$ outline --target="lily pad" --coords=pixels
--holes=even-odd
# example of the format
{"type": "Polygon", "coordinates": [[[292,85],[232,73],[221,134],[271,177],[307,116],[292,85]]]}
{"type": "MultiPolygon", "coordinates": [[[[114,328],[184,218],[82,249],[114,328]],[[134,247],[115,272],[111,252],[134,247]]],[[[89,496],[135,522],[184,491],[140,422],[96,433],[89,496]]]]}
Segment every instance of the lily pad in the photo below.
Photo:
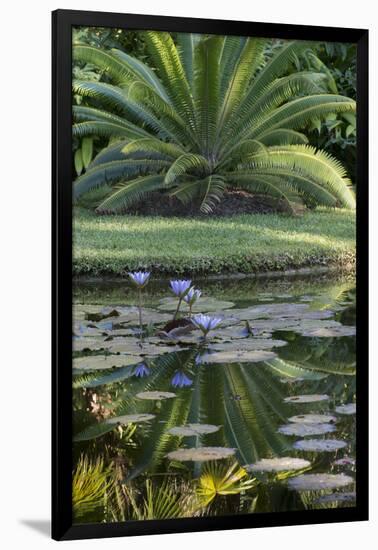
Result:
{"type": "Polygon", "coordinates": [[[171,435],[180,436],[195,436],[199,435],[212,433],[216,432],[221,428],[218,426],[207,424],[198,424],[192,423],[194,424],[189,424],[184,426],[180,426],[172,428],[168,431],[171,435]]]}
{"type": "Polygon", "coordinates": [[[288,485],[290,489],[301,491],[332,489],[340,488],[354,483],[354,479],[351,477],[344,474],[303,474],[288,480],[288,485]]]}
{"type": "Polygon", "coordinates": [[[201,362],[206,364],[221,363],[240,363],[245,362],[249,363],[267,361],[276,357],[275,353],[271,351],[255,350],[231,350],[229,351],[225,351],[217,352],[210,354],[206,354],[201,357],[201,362]]]}
{"type": "Polygon", "coordinates": [[[299,423],[319,424],[324,423],[333,423],[337,421],[337,419],[335,416],[323,414],[306,414],[302,415],[298,415],[288,418],[288,422],[299,423]]]}
{"type": "Polygon", "coordinates": [[[145,356],[156,356],[180,350],[179,347],[162,345],[158,339],[156,344],[150,339],[145,340],[142,345],[138,339],[131,338],[125,337],[127,338],[118,338],[110,343],[109,350],[111,353],[130,354],[145,356]]]}
{"type": "Polygon", "coordinates": [[[354,492],[341,492],[339,493],[330,493],[332,494],[323,495],[316,500],[315,502],[316,504],[320,504],[332,502],[354,502],[356,499],[356,493],[354,492]]]}
{"type": "Polygon", "coordinates": [[[351,403],[342,405],[336,407],[335,410],[338,414],[347,415],[352,415],[356,414],[356,404],[354,403],[351,403]]]}
{"type": "Polygon", "coordinates": [[[329,399],[329,396],[325,394],[308,394],[306,395],[302,395],[292,396],[284,398],[284,401],[290,403],[309,403],[325,401],[329,399]]]}
{"type": "Polygon", "coordinates": [[[137,414],[134,414],[126,415],[115,417],[110,418],[105,421],[105,423],[110,424],[128,424],[133,423],[135,424],[149,421],[155,418],[155,415],[151,414],[141,413],[137,414]]]}
{"type": "Polygon", "coordinates": [[[75,337],[77,338],[73,338],[73,351],[82,351],[86,350],[95,351],[102,349],[106,346],[105,342],[103,338],[97,338],[83,337],[79,338],[75,337]]]}
{"type": "Polygon", "coordinates": [[[121,367],[138,363],[140,359],[139,357],[131,355],[94,355],[86,357],[81,357],[73,359],[73,368],[88,371],[109,369],[115,367],[121,367]]]}
{"type": "Polygon", "coordinates": [[[303,436],[302,437],[308,436],[321,435],[326,433],[330,433],[335,431],[335,426],[331,424],[323,423],[311,423],[313,424],[305,423],[290,423],[292,424],[283,425],[279,427],[278,432],[287,435],[303,436]]]}
{"type": "Polygon", "coordinates": [[[311,465],[310,461],[304,459],[289,457],[281,457],[277,458],[273,458],[269,459],[264,458],[254,464],[243,466],[247,471],[276,472],[299,470],[309,467],[311,465]]]}
{"type": "MultiPolygon", "coordinates": [[[[240,339],[228,341],[226,340],[222,342],[211,343],[211,349],[222,351],[226,351],[235,350],[239,351],[243,350],[247,351],[258,350],[271,349],[277,347],[281,347],[287,345],[287,342],[283,340],[264,338],[243,338],[245,339],[240,339]]],[[[216,337],[222,338],[226,335],[221,331],[216,334],[216,337]]]]}
{"type": "Polygon", "coordinates": [[[180,449],[171,452],[167,454],[167,457],[172,460],[183,461],[190,461],[201,462],[213,460],[217,460],[227,458],[235,454],[235,449],[223,447],[200,447],[198,448],[180,449]]]}
{"type": "Polygon", "coordinates": [[[136,395],[137,398],[144,400],[162,400],[176,397],[176,394],[171,392],[159,391],[144,391],[146,392],[141,392],[137,394],[136,395]]]}
{"type": "MultiPolygon", "coordinates": [[[[195,313],[207,312],[215,310],[224,310],[232,308],[235,304],[233,302],[227,301],[218,300],[214,298],[210,297],[201,296],[193,306],[191,311],[195,313]]],[[[168,311],[175,311],[178,303],[178,299],[169,297],[170,298],[164,298],[160,300],[160,304],[158,307],[159,310],[168,311]]],[[[181,306],[181,312],[185,312],[190,311],[188,307],[184,302],[181,306]]]]}
{"type": "Polygon", "coordinates": [[[323,327],[305,330],[301,333],[303,336],[310,337],[333,337],[353,336],[357,333],[355,327],[351,326],[346,326],[342,325],[339,327],[336,326],[332,328],[323,327]]]}
{"type": "Polygon", "coordinates": [[[356,462],[354,458],[346,456],[345,456],[333,462],[333,465],[336,466],[354,466],[356,462]]]}
{"type": "Polygon", "coordinates": [[[297,441],[293,444],[293,448],[298,450],[318,452],[332,452],[347,446],[347,443],[343,441],[334,439],[309,439],[305,440],[301,440],[297,441]]]}

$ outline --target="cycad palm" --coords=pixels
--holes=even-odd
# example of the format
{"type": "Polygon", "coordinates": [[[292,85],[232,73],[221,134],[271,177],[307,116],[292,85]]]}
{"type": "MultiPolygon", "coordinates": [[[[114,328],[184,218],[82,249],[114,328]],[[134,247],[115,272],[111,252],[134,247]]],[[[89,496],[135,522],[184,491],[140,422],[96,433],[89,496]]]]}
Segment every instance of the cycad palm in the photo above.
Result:
{"type": "Polygon", "coordinates": [[[148,193],[160,190],[184,203],[198,201],[202,212],[210,212],[226,190],[233,188],[270,195],[284,202],[290,209],[293,201],[302,200],[306,203],[353,208],[355,204],[354,196],[342,165],[326,153],[309,146],[306,136],[298,131],[305,128],[313,120],[332,114],[355,111],[355,102],[349,98],[326,92],[323,74],[310,71],[295,72],[286,76],[295,56],[309,48],[308,43],[286,42],[271,59],[267,60],[263,53],[268,41],[258,38],[179,35],[177,46],[169,34],[164,32],[145,32],[145,39],[157,70],[157,74],[146,65],[119,50],[103,51],[84,45],[74,46],[74,59],[95,64],[112,84],[101,82],[75,81],[73,90],[97,106],[73,106],[75,122],[73,132],[75,136],[99,135],[111,138],[114,142],[98,154],[85,173],[75,181],[74,194],[76,199],[88,191],[108,183],[114,189],[96,210],[101,213],[122,211],[141,200],[148,193]]]}

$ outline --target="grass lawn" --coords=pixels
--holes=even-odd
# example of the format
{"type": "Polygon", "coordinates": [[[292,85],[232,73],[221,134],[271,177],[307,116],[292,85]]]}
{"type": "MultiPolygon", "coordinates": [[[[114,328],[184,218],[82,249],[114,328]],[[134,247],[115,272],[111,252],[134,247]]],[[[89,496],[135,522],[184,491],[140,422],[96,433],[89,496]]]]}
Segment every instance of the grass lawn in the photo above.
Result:
{"type": "Polygon", "coordinates": [[[104,275],[121,276],[130,270],[147,269],[164,274],[195,274],[235,272],[245,273],[282,270],[314,266],[337,265],[344,268],[355,262],[355,213],[350,211],[321,209],[307,213],[301,217],[290,217],[279,214],[246,214],[223,218],[207,218],[193,219],[131,216],[108,216],[100,217],[85,209],[76,209],[74,216],[74,260],[73,267],[75,275],[100,276],[104,275]]]}

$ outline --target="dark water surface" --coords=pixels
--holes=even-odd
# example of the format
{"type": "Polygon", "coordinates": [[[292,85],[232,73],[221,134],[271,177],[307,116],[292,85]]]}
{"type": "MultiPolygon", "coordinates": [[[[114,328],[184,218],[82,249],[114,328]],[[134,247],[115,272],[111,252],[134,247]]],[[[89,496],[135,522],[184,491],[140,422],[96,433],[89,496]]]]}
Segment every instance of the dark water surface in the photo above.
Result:
{"type": "MultiPolygon", "coordinates": [[[[247,513],[354,506],[355,450],[355,292],[353,279],[317,275],[308,278],[193,280],[203,294],[194,311],[223,317],[222,323],[203,342],[199,330],[171,334],[168,329],[177,302],[172,301],[168,281],[151,282],[143,292],[143,342],[139,330],[136,292],[128,282],[80,283],[75,287],[73,398],[74,402],[74,507],[76,522],[92,522],[247,513]]],[[[187,319],[188,307],[182,306],[180,316],[187,319]]]]}

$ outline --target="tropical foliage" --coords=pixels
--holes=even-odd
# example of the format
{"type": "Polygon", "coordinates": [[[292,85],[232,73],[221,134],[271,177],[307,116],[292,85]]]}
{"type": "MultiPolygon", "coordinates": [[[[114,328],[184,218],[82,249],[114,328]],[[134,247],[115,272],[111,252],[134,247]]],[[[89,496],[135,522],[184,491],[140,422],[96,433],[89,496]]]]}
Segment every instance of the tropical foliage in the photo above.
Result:
{"type": "Polygon", "coordinates": [[[297,204],[355,207],[355,201],[350,181],[342,164],[327,153],[310,145],[303,131],[316,121],[340,113],[347,115],[355,112],[355,100],[329,91],[329,79],[323,70],[293,70],[293,63],[310,48],[309,44],[297,41],[283,43],[269,55],[264,55],[270,42],[265,39],[178,34],[176,43],[170,34],[163,32],[143,32],[143,36],[154,70],[149,65],[119,49],[105,50],[86,44],[75,45],[73,49],[74,62],[96,67],[101,73],[101,80],[74,79],[73,94],[82,98],[81,103],[73,106],[74,123],[73,136],[79,140],[94,136],[111,141],[87,166],[81,162],[86,171],[74,183],[74,195],[77,200],[92,190],[104,187],[108,192],[96,209],[100,213],[110,213],[122,211],[137,203],[149,193],[159,191],[186,204],[195,202],[203,212],[210,213],[228,189],[239,189],[253,193],[268,194],[292,212],[297,204]]]}

